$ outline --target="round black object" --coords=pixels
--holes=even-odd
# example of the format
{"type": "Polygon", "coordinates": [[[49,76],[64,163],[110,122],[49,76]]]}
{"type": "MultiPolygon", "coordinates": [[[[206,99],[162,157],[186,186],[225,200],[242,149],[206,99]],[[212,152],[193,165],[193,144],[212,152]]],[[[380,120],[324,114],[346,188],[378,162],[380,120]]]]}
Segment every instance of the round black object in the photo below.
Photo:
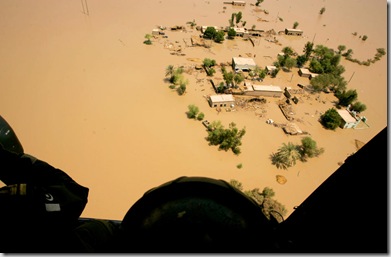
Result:
{"type": "Polygon", "coordinates": [[[121,237],[118,250],[122,252],[167,253],[240,253],[272,252],[273,236],[273,230],[270,221],[265,217],[257,203],[229,184],[225,181],[202,177],[181,177],[148,191],[128,211],[121,224],[121,237]]]}

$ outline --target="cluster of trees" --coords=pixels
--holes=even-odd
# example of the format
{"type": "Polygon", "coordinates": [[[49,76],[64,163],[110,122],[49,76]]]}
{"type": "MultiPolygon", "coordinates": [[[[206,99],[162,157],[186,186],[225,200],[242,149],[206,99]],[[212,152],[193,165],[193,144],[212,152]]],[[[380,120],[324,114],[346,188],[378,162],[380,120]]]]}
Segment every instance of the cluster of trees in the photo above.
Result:
{"type": "Polygon", "coordinates": [[[245,128],[239,130],[234,122],[229,123],[229,128],[224,128],[220,121],[213,121],[208,128],[208,135],[206,139],[209,143],[209,145],[214,145],[219,146],[219,150],[223,150],[228,151],[230,148],[235,155],[240,155],[241,151],[240,147],[242,143],[241,141],[246,132],[245,128]]]}
{"type": "Polygon", "coordinates": [[[207,74],[207,76],[214,76],[212,75],[216,72],[214,68],[212,67],[216,65],[216,61],[213,59],[205,58],[203,61],[203,65],[205,70],[207,74]]]}
{"type": "Polygon", "coordinates": [[[236,23],[237,26],[241,21],[242,21],[242,25],[245,26],[246,22],[241,20],[243,16],[242,17],[242,12],[237,12],[239,13],[232,13],[231,18],[230,20],[229,18],[229,23],[230,27],[234,27],[236,23]]]}
{"type": "Polygon", "coordinates": [[[240,83],[244,81],[245,78],[243,73],[239,72],[240,73],[234,73],[233,71],[229,71],[229,73],[223,65],[221,68],[222,75],[223,73],[223,78],[225,82],[225,85],[224,83],[220,83],[220,84],[217,91],[222,92],[223,92],[230,87],[232,87],[237,88],[240,83]]]}
{"type": "MultiPolygon", "coordinates": [[[[341,126],[343,120],[342,119],[335,108],[329,108],[320,118],[320,123],[327,129],[334,130],[340,126],[341,126]]],[[[343,92],[344,96],[339,100],[344,99],[341,101],[347,101],[343,104],[345,105],[350,102],[357,97],[357,93],[354,90],[350,90],[346,92],[343,92]]],[[[354,111],[358,113],[363,111],[366,110],[366,106],[360,102],[357,101],[352,104],[348,104],[349,108],[350,111],[354,111]]]]}
{"type": "MultiPolygon", "coordinates": [[[[219,150],[223,150],[227,151],[231,149],[235,155],[239,155],[241,152],[240,146],[243,145],[241,141],[246,132],[245,128],[239,130],[234,122],[229,123],[229,128],[224,128],[220,121],[216,120],[209,124],[208,129],[208,135],[206,139],[209,143],[209,145],[214,145],[219,146],[219,150]]],[[[200,112],[199,108],[196,105],[192,104],[188,106],[188,110],[186,114],[189,119],[194,119],[199,121],[203,120],[205,116],[203,112],[200,112]]]]}
{"type": "MultiPolygon", "coordinates": [[[[237,12],[239,13],[232,13],[231,18],[230,20],[229,18],[229,24],[230,28],[228,29],[227,34],[228,39],[232,39],[236,36],[236,32],[233,27],[237,26],[241,22],[243,27],[244,25],[245,27],[246,21],[242,21],[243,16],[242,12],[237,12]]],[[[203,34],[204,39],[205,38],[210,39],[217,43],[220,43],[224,41],[225,32],[222,30],[217,30],[213,27],[207,27],[203,34]]]]}
{"type": "Polygon", "coordinates": [[[272,153],[270,157],[272,164],[277,166],[277,168],[286,169],[295,165],[297,160],[304,162],[310,158],[317,157],[324,152],[324,148],[318,148],[316,142],[310,137],[304,137],[301,141],[301,145],[296,145],[290,142],[288,144],[284,143],[283,144],[276,153],[272,153]]]}
{"type": "Polygon", "coordinates": [[[234,28],[230,27],[227,32],[228,39],[234,39],[236,35],[236,30],[235,32],[234,28]]]}
{"type": "Polygon", "coordinates": [[[204,114],[203,112],[200,112],[199,108],[195,105],[192,104],[188,106],[188,111],[186,113],[188,118],[190,119],[203,120],[205,115],[204,114]]]}
{"type": "Polygon", "coordinates": [[[183,95],[186,91],[188,80],[185,79],[183,75],[183,68],[180,67],[176,68],[175,69],[173,65],[170,65],[166,67],[166,77],[168,77],[168,81],[171,83],[169,87],[172,89],[176,89],[176,90],[179,95],[183,95]]]}
{"type": "Polygon", "coordinates": [[[218,31],[213,27],[207,27],[205,31],[204,32],[203,37],[209,39],[210,39],[217,43],[222,43],[220,42],[224,41],[225,32],[221,30],[218,30],[218,31]]]}
{"type": "MultiPolygon", "coordinates": [[[[361,61],[352,57],[353,51],[352,49],[349,49],[344,53],[341,55],[344,56],[346,60],[356,63],[360,65],[370,66],[371,63],[374,63],[380,60],[386,53],[385,49],[383,48],[377,48],[377,51],[373,58],[369,58],[365,61],[361,61]]],[[[341,47],[345,47],[345,48],[347,47],[343,46],[341,47]]]]}
{"type": "MultiPolygon", "coordinates": [[[[274,67],[275,65],[278,69],[281,67],[287,70],[290,70],[297,65],[297,60],[294,58],[292,57],[296,54],[295,53],[291,47],[285,47],[282,49],[283,55],[279,55],[276,62],[274,62],[274,67]]],[[[274,73],[276,74],[272,74],[272,77],[275,77],[277,74],[279,70],[273,70],[275,71],[274,73]]]]}
{"type": "Polygon", "coordinates": [[[342,121],[342,119],[335,108],[330,108],[332,109],[328,109],[322,116],[321,114],[320,120],[321,124],[327,129],[334,130],[338,127],[339,127],[342,121]]]}
{"type": "Polygon", "coordinates": [[[272,188],[266,187],[261,191],[257,188],[250,190],[243,191],[243,187],[241,182],[237,181],[238,180],[231,179],[229,183],[234,187],[241,191],[246,195],[256,201],[261,208],[264,215],[270,220],[272,215],[278,222],[282,222],[287,211],[284,205],[283,205],[273,198],[275,196],[275,192],[272,188]]]}
{"type": "MultiPolygon", "coordinates": [[[[339,64],[341,59],[341,53],[347,48],[343,45],[340,45],[337,52],[329,48],[322,45],[318,45],[314,48],[312,43],[309,42],[305,45],[303,58],[307,59],[312,53],[313,57],[310,62],[309,67],[309,71],[320,74],[310,81],[312,88],[315,92],[325,91],[326,92],[332,91],[338,99],[338,106],[346,107],[351,105],[352,110],[359,112],[366,110],[366,107],[363,103],[356,101],[358,97],[356,90],[346,90],[347,84],[346,80],[342,77],[342,73],[346,70],[343,66],[339,64]]],[[[351,55],[351,48],[346,53],[351,55]]],[[[337,119],[334,123],[338,123],[337,119]]]]}
{"type": "Polygon", "coordinates": [[[351,111],[360,112],[362,112],[366,110],[366,105],[358,101],[356,101],[358,97],[357,91],[355,90],[353,90],[349,89],[351,90],[337,91],[334,95],[338,98],[338,102],[337,107],[342,107],[340,106],[347,107],[349,106],[351,111]]]}
{"type": "Polygon", "coordinates": [[[262,81],[266,76],[267,72],[265,67],[265,69],[262,69],[258,66],[256,66],[254,70],[251,70],[248,74],[253,80],[256,79],[258,79],[262,81]]]}

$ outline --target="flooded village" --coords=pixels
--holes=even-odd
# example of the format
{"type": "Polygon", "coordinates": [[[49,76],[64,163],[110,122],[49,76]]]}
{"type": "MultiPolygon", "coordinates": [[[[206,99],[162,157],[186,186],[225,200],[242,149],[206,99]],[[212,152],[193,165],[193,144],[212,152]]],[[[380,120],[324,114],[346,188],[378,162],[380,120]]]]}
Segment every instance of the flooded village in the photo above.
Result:
{"type": "MultiPolygon", "coordinates": [[[[39,0],[21,5],[7,0],[0,3],[2,57],[0,82],[4,85],[0,100],[1,115],[12,125],[26,152],[63,170],[80,183],[90,189],[89,201],[82,216],[121,220],[130,206],[149,189],[181,176],[203,176],[241,183],[244,191],[269,187],[275,192],[274,199],[286,208],[285,218],[348,158],[387,125],[387,54],[379,56],[376,49],[387,49],[387,7],[385,2],[377,0],[370,4],[359,0],[290,1],[286,0],[222,1],[218,0],[198,1],[156,0],[144,2],[88,0],[88,14],[78,2],[39,0]],[[344,67],[341,76],[346,83],[346,90],[357,90],[357,101],[367,106],[363,112],[357,112],[350,106],[337,106],[339,101],[331,87],[314,92],[313,81],[323,73],[312,72],[311,59],[297,66],[308,42],[313,43],[313,50],[320,45],[333,50],[334,56],[340,55],[339,64],[344,67]],[[284,169],[278,168],[270,159],[284,143],[299,144],[304,137],[310,137],[324,153],[284,169]],[[240,154],[220,150],[206,140],[209,125],[218,120],[226,128],[233,122],[239,130],[245,129],[246,133],[241,139],[240,154]],[[326,129],[319,119],[330,109],[335,109],[343,122],[335,129],[326,129]],[[189,105],[197,106],[204,116],[201,120],[187,118],[189,105]],[[168,67],[181,70],[181,81],[176,84],[170,82],[168,67]],[[296,60],[295,64],[283,63],[287,58],[296,60]],[[212,31],[214,38],[207,38],[212,31]]],[[[318,57],[312,52],[310,58],[318,57]]]]}

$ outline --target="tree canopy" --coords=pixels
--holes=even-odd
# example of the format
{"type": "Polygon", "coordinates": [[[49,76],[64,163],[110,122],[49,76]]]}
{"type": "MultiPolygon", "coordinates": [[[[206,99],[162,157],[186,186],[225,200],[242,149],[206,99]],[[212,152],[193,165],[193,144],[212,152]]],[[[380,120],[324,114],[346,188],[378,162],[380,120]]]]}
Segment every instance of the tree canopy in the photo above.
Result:
{"type": "Polygon", "coordinates": [[[296,161],[300,159],[300,155],[299,148],[295,145],[293,143],[289,142],[288,144],[284,143],[283,144],[278,150],[274,155],[273,153],[271,157],[273,165],[276,165],[278,169],[279,168],[286,169],[295,165],[296,161]]]}
{"type": "Polygon", "coordinates": [[[334,130],[339,127],[342,121],[342,119],[335,108],[332,108],[328,110],[320,117],[321,124],[327,129],[334,130]]]}
{"type": "Polygon", "coordinates": [[[341,92],[336,92],[335,96],[339,99],[338,105],[346,107],[347,106],[351,104],[357,99],[358,95],[356,90],[351,90],[352,89],[345,91],[345,90],[341,92]]]}
{"type": "Polygon", "coordinates": [[[314,140],[310,137],[303,137],[301,141],[301,146],[299,147],[302,161],[307,161],[308,158],[311,158],[316,157],[323,153],[324,151],[324,149],[322,148],[318,148],[317,145],[316,141],[314,140]]]}
{"type": "Polygon", "coordinates": [[[188,105],[188,112],[186,113],[188,118],[191,119],[196,119],[199,112],[199,108],[196,105],[192,104],[190,105],[188,105]]]}
{"type": "Polygon", "coordinates": [[[228,129],[224,128],[220,121],[213,121],[210,126],[211,130],[208,130],[208,135],[206,139],[210,145],[218,145],[220,150],[228,151],[230,148],[235,155],[239,155],[241,152],[240,147],[242,143],[241,140],[243,136],[244,136],[246,132],[245,128],[240,130],[237,128],[235,123],[231,122],[228,129]]]}
{"type": "Polygon", "coordinates": [[[228,30],[227,34],[229,39],[233,39],[236,35],[236,30],[235,32],[234,28],[230,27],[228,30]]]}
{"type": "Polygon", "coordinates": [[[301,141],[301,145],[296,145],[290,142],[287,144],[284,143],[278,150],[277,153],[271,154],[270,159],[272,160],[272,164],[277,166],[277,168],[286,169],[295,165],[297,160],[304,162],[310,158],[317,157],[324,152],[324,148],[318,148],[316,142],[312,138],[308,137],[304,137],[301,141]]]}
{"type": "Polygon", "coordinates": [[[217,33],[216,29],[213,27],[207,27],[203,34],[204,38],[210,39],[214,39],[217,33]]]}

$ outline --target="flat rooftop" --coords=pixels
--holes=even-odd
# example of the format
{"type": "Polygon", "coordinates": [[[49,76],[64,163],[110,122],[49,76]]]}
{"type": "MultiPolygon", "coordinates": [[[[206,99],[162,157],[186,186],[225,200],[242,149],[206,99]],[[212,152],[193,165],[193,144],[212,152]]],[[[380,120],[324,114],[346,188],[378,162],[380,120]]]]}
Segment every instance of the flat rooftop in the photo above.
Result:
{"type": "Polygon", "coordinates": [[[213,102],[223,102],[234,101],[234,98],[232,94],[224,94],[222,95],[214,95],[210,96],[210,100],[213,102]]]}
{"type": "Polygon", "coordinates": [[[337,111],[344,121],[348,123],[355,123],[357,121],[356,118],[355,118],[351,115],[349,111],[345,110],[337,110],[337,111]]]}
{"type": "Polygon", "coordinates": [[[240,65],[251,65],[256,66],[256,64],[253,58],[237,57],[233,57],[233,60],[235,64],[240,65]]]}

